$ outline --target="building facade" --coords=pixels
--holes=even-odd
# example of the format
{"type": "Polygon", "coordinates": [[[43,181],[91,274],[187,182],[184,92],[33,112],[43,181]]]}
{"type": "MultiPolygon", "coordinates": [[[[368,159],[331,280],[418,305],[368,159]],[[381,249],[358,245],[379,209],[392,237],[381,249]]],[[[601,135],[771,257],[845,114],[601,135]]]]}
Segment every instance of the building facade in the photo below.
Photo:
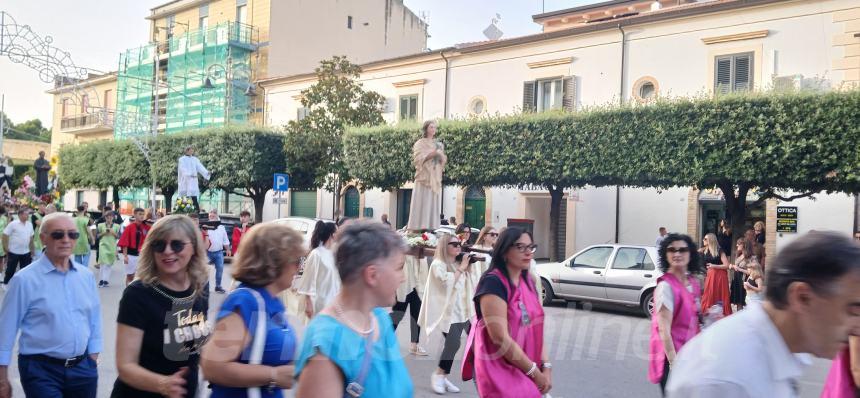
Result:
{"type": "MultiPolygon", "coordinates": [[[[801,1],[797,0],[723,0],[707,2],[665,1],[612,1],[534,16],[534,20],[544,26],[544,33],[523,37],[463,45],[363,65],[362,84],[388,98],[384,116],[388,122],[514,113],[524,109],[542,110],[566,107],[573,112],[587,107],[631,101],[646,102],[655,97],[699,97],[740,90],[835,89],[860,82],[860,4],[850,0],[801,1]]],[[[567,189],[561,215],[560,258],[588,245],[611,242],[653,244],[660,226],[700,238],[726,215],[722,198],[710,188],[700,191],[685,186],[664,190],[612,187],[567,189]]],[[[525,219],[533,221],[536,241],[541,244],[537,257],[549,257],[549,195],[546,191],[448,186],[443,193],[444,216],[501,227],[525,219]]],[[[767,223],[767,249],[771,254],[798,234],[776,234],[776,208],[783,205],[799,207],[798,233],[814,229],[831,229],[850,233],[853,227],[854,197],[842,194],[819,195],[816,201],[798,200],[785,204],[772,200],[750,211],[748,223],[761,220],[767,223]]],[[[298,117],[300,92],[314,83],[314,75],[305,74],[262,80],[267,103],[264,118],[267,124],[278,126],[298,117]]],[[[386,214],[400,226],[405,224],[411,187],[407,184],[395,193],[346,187],[339,209],[358,207],[360,216],[386,214]]],[[[285,203],[285,210],[316,208],[315,216],[333,217],[332,194],[320,191],[312,198],[301,192],[302,206],[285,203]]]]}
{"type": "MultiPolygon", "coordinates": [[[[168,134],[230,124],[261,124],[265,100],[256,91],[255,81],[275,73],[279,75],[312,72],[319,62],[334,55],[347,55],[354,63],[420,52],[426,47],[427,25],[398,0],[359,0],[347,2],[335,0],[302,1],[244,0],[174,0],[153,8],[146,18],[151,26],[147,44],[131,48],[120,55],[116,73],[79,82],[64,82],[48,92],[54,95],[54,128],[65,134],[56,134],[51,147],[56,150],[63,145],[97,139],[127,139],[157,133],[168,134]],[[102,104],[94,105],[79,93],[83,91],[94,91],[106,96],[102,104]]],[[[201,206],[232,213],[247,209],[253,211],[253,205],[246,198],[224,192],[214,192],[201,197],[201,206]]],[[[121,198],[128,206],[147,206],[148,189],[122,192],[121,198]]],[[[78,198],[99,195],[96,191],[69,192],[65,201],[73,204],[78,198]]],[[[159,207],[164,208],[163,198],[158,195],[159,207]]]]}

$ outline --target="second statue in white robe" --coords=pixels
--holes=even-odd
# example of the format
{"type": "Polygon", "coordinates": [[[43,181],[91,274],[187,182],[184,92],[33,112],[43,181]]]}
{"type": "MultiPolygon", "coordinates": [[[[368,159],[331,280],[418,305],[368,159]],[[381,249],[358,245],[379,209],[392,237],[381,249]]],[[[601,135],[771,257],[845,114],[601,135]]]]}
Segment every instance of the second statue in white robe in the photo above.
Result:
{"type": "Polygon", "coordinates": [[[197,176],[200,174],[208,181],[210,177],[210,173],[202,164],[197,157],[185,155],[179,158],[178,163],[178,175],[177,180],[179,196],[190,197],[198,197],[200,193],[197,176]]]}

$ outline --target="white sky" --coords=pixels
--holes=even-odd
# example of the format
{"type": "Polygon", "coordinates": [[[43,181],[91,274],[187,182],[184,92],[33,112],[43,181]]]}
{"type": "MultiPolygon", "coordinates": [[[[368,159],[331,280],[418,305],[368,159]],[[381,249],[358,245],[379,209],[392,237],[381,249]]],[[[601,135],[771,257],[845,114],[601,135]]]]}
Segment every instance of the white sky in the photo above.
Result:
{"type": "MultiPolygon", "coordinates": [[[[119,53],[126,49],[145,44],[150,24],[144,18],[152,7],[162,4],[167,0],[0,0],[0,11],[5,11],[13,17],[19,25],[28,25],[41,37],[52,36],[54,46],[69,52],[76,65],[102,71],[116,70],[119,53]]],[[[550,11],[598,2],[594,0],[404,0],[405,4],[416,13],[427,12],[430,24],[430,38],[427,46],[433,49],[449,46],[458,43],[484,40],[483,32],[497,12],[501,16],[500,27],[507,38],[540,32],[540,27],[532,21],[531,16],[541,12],[545,2],[545,10],[550,11]]],[[[52,125],[52,97],[44,92],[52,85],[41,82],[36,71],[12,62],[7,56],[0,56],[0,94],[5,94],[5,112],[16,123],[39,117],[46,126],[52,125]]]]}

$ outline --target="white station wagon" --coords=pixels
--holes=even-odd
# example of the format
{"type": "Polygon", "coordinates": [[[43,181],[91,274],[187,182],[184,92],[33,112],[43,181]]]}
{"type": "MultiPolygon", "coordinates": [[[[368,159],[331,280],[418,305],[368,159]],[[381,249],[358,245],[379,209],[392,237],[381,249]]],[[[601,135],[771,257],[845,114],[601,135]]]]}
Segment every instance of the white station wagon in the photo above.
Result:
{"type": "Polygon", "coordinates": [[[653,293],[657,280],[662,274],[657,265],[659,261],[657,250],[654,246],[621,245],[617,244],[590,245],[563,262],[537,265],[537,272],[541,279],[544,293],[542,298],[545,306],[556,299],[608,302],[639,307],[645,315],[650,316],[653,311],[653,293]]]}

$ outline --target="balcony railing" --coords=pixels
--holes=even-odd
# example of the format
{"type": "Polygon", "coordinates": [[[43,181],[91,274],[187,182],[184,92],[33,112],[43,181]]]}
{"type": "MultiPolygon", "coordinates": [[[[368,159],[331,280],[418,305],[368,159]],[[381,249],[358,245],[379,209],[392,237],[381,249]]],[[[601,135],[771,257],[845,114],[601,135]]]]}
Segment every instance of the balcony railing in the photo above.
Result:
{"type": "Polygon", "coordinates": [[[61,130],[72,130],[85,129],[97,127],[109,127],[112,123],[114,115],[113,111],[106,112],[87,114],[61,118],[61,130]]]}

